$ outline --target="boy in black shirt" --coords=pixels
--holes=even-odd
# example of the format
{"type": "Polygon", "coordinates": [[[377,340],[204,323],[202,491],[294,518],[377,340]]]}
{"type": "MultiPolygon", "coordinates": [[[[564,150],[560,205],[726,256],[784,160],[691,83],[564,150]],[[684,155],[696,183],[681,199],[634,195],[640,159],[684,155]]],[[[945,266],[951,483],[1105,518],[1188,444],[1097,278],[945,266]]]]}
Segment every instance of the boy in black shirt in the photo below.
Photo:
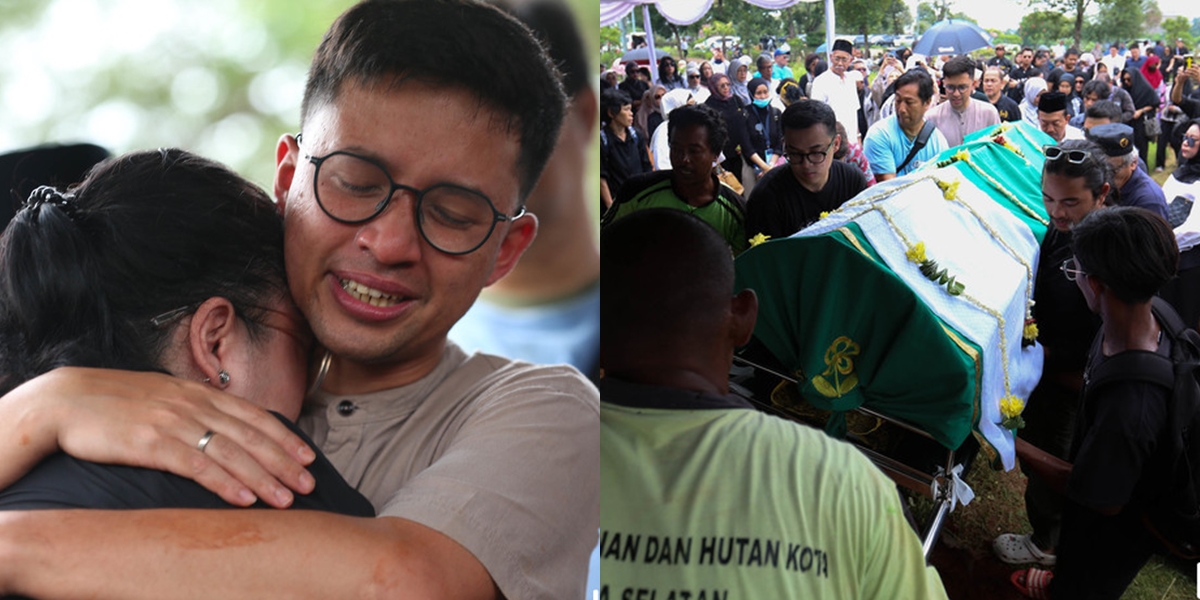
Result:
{"type": "MultiPolygon", "coordinates": [[[[1013,582],[1030,597],[1071,598],[1119,598],[1158,545],[1142,522],[1142,514],[1165,494],[1170,478],[1171,455],[1163,440],[1170,392],[1161,386],[1139,381],[1115,381],[1089,393],[1086,382],[1069,464],[1017,438],[1017,457],[1064,490],[1067,500],[1054,575],[1035,569],[1014,573],[1013,582]]],[[[1073,228],[1072,249],[1075,255],[1062,264],[1063,274],[1077,284],[1091,310],[1101,316],[1102,326],[1090,352],[1084,381],[1103,362],[1125,352],[1151,352],[1170,357],[1170,341],[1151,311],[1151,298],[1176,273],[1178,252],[1170,226],[1162,218],[1141,208],[1119,207],[1092,212],[1073,228]]]]}

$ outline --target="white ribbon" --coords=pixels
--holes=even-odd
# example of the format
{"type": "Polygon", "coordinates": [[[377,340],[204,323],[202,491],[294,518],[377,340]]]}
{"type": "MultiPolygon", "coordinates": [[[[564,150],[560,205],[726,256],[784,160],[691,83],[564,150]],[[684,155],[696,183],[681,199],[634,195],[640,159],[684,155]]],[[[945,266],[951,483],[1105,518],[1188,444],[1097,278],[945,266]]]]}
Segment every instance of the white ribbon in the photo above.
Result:
{"type": "MultiPolygon", "coordinates": [[[[961,473],[964,465],[959,464],[954,467],[950,474],[949,498],[950,504],[950,512],[953,512],[957,504],[967,505],[975,498],[975,493],[967,483],[961,479],[961,473]]],[[[936,503],[939,498],[939,481],[946,476],[943,467],[939,466],[931,484],[931,490],[932,496],[936,503]]]]}

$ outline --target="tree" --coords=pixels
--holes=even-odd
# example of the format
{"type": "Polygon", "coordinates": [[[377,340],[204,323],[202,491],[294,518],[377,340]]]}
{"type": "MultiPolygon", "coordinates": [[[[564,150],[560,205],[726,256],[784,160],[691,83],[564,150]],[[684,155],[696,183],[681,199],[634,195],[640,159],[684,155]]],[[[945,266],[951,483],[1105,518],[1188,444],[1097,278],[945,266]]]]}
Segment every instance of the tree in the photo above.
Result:
{"type": "Polygon", "coordinates": [[[797,37],[801,34],[805,35],[809,41],[824,37],[825,25],[825,13],[823,4],[819,2],[802,2],[783,10],[780,15],[780,19],[789,37],[797,37]]]}
{"type": "Polygon", "coordinates": [[[1176,16],[1164,20],[1162,24],[1164,31],[1164,38],[1169,42],[1180,38],[1184,39],[1185,43],[1189,48],[1193,45],[1194,39],[1190,31],[1190,24],[1185,16],[1176,16]]]}
{"type": "Polygon", "coordinates": [[[1051,44],[1067,35],[1071,30],[1072,25],[1068,17],[1058,12],[1050,11],[1035,11],[1027,14],[1021,19],[1018,32],[1026,46],[1036,46],[1040,44],[1051,44]]]}
{"type": "MultiPolygon", "coordinates": [[[[1073,26],[1069,29],[1073,38],[1073,45],[1079,47],[1081,40],[1085,13],[1091,5],[1093,0],[1028,0],[1028,5],[1032,8],[1042,7],[1047,10],[1027,14],[1022,20],[1023,25],[1026,18],[1033,14],[1053,13],[1063,15],[1067,18],[1069,23],[1073,18],[1073,26]]],[[[1052,42],[1058,38],[1052,38],[1048,40],[1039,41],[1038,43],[1047,43],[1052,42]]]]}
{"type": "Polygon", "coordinates": [[[1146,0],[1143,7],[1145,16],[1143,21],[1144,31],[1149,32],[1159,29],[1164,18],[1161,9],[1158,5],[1157,1],[1153,0],[1146,0]]]}
{"type": "Polygon", "coordinates": [[[835,0],[834,4],[836,13],[839,17],[839,22],[848,28],[862,35],[864,40],[868,39],[873,27],[879,27],[883,20],[888,5],[878,0],[835,0]]]}
{"type": "Polygon", "coordinates": [[[1128,40],[1141,38],[1144,32],[1143,23],[1145,16],[1145,2],[1141,0],[1104,0],[1099,3],[1099,12],[1088,28],[1089,38],[1103,40],[1128,40]]]}
{"type": "Polygon", "coordinates": [[[913,22],[913,16],[907,4],[904,0],[892,0],[891,4],[886,7],[881,25],[882,30],[888,33],[895,34],[905,33],[913,22]]]}

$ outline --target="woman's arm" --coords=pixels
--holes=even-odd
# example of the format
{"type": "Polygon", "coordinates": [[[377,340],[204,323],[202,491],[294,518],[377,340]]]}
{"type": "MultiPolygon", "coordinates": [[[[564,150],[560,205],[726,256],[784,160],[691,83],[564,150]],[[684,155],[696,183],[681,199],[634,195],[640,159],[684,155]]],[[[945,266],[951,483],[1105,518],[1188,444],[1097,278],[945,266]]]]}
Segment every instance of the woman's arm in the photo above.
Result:
{"type": "Polygon", "coordinates": [[[58,369],[28,381],[0,399],[0,488],[10,485],[46,456],[60,450],[80,459],[101,463],[129,465],[168,471],[196,481],[234,505],[250,505],[256,497],[276,507],[290,506],[293,497],[288,488],[304,494],[311,490],[315,482],[304,468],[315,456],[308,446],[267,411],[206,385],[161,374],[70,367],[58,369]],[[216,433],[202,452],[196,445],[209,430],[216,433]]]}
{"type": "Polygon", "coordinates": [[[157,510],[135,511],[37,511],[0,513],[0,594],[16,593],[43,598],[195,599],[334,598],[492,599],[500,595],[487,570],[471,553],[450,538],[418,523],[397,517],[357,518],[314,511],[208,510],[157,510]]]}

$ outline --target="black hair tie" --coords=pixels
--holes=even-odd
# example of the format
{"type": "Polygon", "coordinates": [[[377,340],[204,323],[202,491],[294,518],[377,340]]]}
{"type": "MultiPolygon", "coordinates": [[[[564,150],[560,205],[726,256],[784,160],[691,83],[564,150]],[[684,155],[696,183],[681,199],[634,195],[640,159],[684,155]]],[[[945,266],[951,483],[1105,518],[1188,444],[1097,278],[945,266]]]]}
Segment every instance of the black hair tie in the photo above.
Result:
{"type": "Polygon", "coordinates": [[[37,210],[46,205],[55,206],[61,209],[70,217],[74,217],[76,213],[76,208],[73,202],[74,194],[69,193],[65,194],[50,186],[40,186],[32,191],[21,209],[37,210]]]}

